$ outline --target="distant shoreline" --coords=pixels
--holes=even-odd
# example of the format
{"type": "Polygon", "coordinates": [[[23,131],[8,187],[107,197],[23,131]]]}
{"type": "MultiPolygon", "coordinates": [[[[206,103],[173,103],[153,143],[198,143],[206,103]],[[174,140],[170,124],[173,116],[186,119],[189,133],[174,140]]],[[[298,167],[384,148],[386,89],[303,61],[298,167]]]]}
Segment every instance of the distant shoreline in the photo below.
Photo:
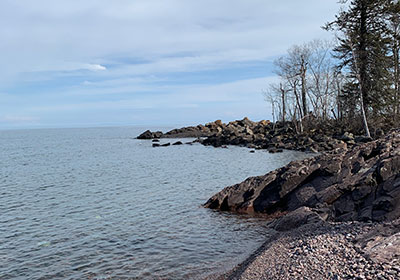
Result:
{"type": "MultiPolygon", "coordinates": [[[[371,137],[355,136],[344,128],[333,124],[321,125],[301,133],[297,132],[291,124],[278,122],[274,123],[264,120],[257,122],[245,118],[243,119],[230,122],[226,124],[219,120],[202,125],[184,127],[166,132],[158,131],[153,132],[148,130],[139,135],[137,139],[147,140],[177,138],[200,138],[196,141],[202,144],[217,147],[225,147],[229,145],[241,146],[253,149],[265,149],[272,153],[281,152],[283,149],[314,153],[330,151],[340,148],[345,148],[354,146],[374,140],[371,137]]],[[[376,138],[383,134],[376,134],[376,138]]]]}

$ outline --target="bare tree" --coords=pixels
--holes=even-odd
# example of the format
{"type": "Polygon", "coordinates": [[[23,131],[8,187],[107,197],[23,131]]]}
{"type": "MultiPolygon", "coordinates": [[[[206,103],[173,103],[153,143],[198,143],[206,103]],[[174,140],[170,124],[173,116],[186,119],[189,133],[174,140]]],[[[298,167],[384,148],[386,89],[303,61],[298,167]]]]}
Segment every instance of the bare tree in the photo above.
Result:
{"type": "Polygon", "coordinates": [[[276,98],[280,95],[280,119],[284,122],[287,118],[291,119],[299,133],[303,132],[305,124],[311,115],[315,116],[322,120],[327,119],[331,115],[332,107],[336,105],[336,94],[337,96],[335,75],[330,49],[331,46],[329,42],[318,40],[299,46],[294,46],[288,50],[287,55],[280,57],[274,62],[275,68],[275,72],[281,79],[280,83],[271,86],[271,94],[275,94],[276,98]]]}

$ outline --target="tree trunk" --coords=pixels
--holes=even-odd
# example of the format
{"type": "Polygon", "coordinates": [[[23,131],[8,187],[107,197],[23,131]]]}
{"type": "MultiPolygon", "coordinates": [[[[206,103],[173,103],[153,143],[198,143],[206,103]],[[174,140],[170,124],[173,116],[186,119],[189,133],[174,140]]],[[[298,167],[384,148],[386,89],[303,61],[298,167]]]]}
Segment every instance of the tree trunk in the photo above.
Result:
{"type": "Polygon", "coordinates": [[[285,91],[282,85],[282,82],[280,85],[281,96],[282,108],[282,123],[285,124],[286,109],[285,98],[285,91]]]}
{"type": "Polygon", "coordinates": [[[399,114],[399,106],[400,84],[400,69],[399,62],[400,64],[399,55],[399,47],[398,42],[395,42],[394,45],[393,49],[394,61],[394,83],[395,91],[394,110],[394,114],[397,115],[399,114]]]}
{"type": "Polygon", "coordinates": [[[337,105],[337,112],[338,120],[342,121],[343,117],[343,115],[341,103],[341,92],[342,90],[341,85],[339,80],[338,79],[336,80],[337,86],[337,95],[336,99],[337,105]]]}
{"type": "Polygon", "coordinates": [[[370,137],[370,133],[368,125],[367,118],[364,105],[363,90],[363,83],[360,83],[360,103],[362,115],[364,129],[367,137],[370,137]]]}
{"type": "Polygon", "coordinates": [[[360,21],[360,40],[358,52],[356,54],[353,49],[353,57],[358,78],[359,82],[360,97],[360,102],[363,124],[366,136],[370,137],[370,134],[365,107],[365,103],[364,99],[368,94],[368,90],[365,85],[367,80],[367,61],[366,38],[367,33],[368,35],[367,28],[367,17],[368,17],[366,8],[365,3],[361,2],[360,21]]]}
{"type": "Polygon", "coordinates": [[[346,34],[351,52],[355,70],[355,73],[359,83],[359,95],[362,118],[364,128],[366,136],[370,138],[370,133],[368,125],[367,116],[366,112],[365,107],[364,97],[367,96],[368,92],[367,88],[365,86],[367,69],[366,68],[366,49],[365,45],[366,23],[366,16],[367,18],[366,10],[364,6],[362,6],[361,13],[361,24],[360,31],[361,33],[359,47],[357,51],[356,51],[350,34],[346,34]]]}
{"type": "Polygon", "coordinates": [[[304,58],[302,58],[301,63],[301,81],[302,85],[301,89],[302,99],[302,106],[303,116],[306,116],[308,113],[307,107],[306,88],[306,67],[304,58]]]}

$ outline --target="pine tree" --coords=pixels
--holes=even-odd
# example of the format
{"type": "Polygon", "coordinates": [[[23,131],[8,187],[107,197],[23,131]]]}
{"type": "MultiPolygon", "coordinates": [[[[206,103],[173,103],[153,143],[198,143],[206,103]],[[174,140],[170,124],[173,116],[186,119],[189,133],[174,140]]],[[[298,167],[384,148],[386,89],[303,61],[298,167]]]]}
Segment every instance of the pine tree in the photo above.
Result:
{"type": "Polygon", "coordinates": [[[392,100],[393,106],[392,105],[394,115],[398,115],[400,112],[400,1],[390,1],[387,11],[388,17],[388,36],[391,42],[390,45],[391,51],[392,73],[393,92],[393,96],[392,100]]]}
{"type": "Polygon", "coordinates": [[[385,109],[388,92],[391,86],[390,81],[389,62],[389,41],[385,34],[387,34],[387,25],[385,19],[388,4],[389,0],[352,0],[347,10],[343,10],[336,16],[336,20],[326,25],[326,29],[333,30],[338,32],[338,44],[334,49],[336,58],[340,60],[339,68],[348,75],[349,81],[342,94],[342,98],[346,100],[348,104],[358,104],[357,108],[349,107],[350,112],[354,112],[356,109],[360,110],[364,126],[365,132],[369,137],[369,131],[367,119],[370,115],[377,117],[385,109]]]}

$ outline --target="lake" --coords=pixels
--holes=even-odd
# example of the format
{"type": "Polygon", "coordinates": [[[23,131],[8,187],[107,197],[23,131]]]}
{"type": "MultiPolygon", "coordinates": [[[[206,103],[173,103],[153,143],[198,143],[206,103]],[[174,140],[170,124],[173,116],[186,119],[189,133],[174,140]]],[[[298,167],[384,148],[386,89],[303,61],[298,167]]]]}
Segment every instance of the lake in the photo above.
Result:
{"type": "MultiPolygon", "coordinates": [[[[200,206],[211,196],[226,186],[238,183],[250,176],[260,175],[284,165],[293,160],[306,157],[303,153],[288,151],[278,154],[270,154],[265,151],[250,153],[249,149],[237,147],[221,148],[206,147],[199,144],[153,148],[151,141],[133,139],[146,129],[135,127],[116,128],[52,129],[0,131],[0,279],[199,279],[211,273],[217,273],[229,268],[243,260],[264,241],[268,233],[263,218],[217,212],[200,206]]],[[[161,143],[178,141],[169,139],[161,143]]]]}

